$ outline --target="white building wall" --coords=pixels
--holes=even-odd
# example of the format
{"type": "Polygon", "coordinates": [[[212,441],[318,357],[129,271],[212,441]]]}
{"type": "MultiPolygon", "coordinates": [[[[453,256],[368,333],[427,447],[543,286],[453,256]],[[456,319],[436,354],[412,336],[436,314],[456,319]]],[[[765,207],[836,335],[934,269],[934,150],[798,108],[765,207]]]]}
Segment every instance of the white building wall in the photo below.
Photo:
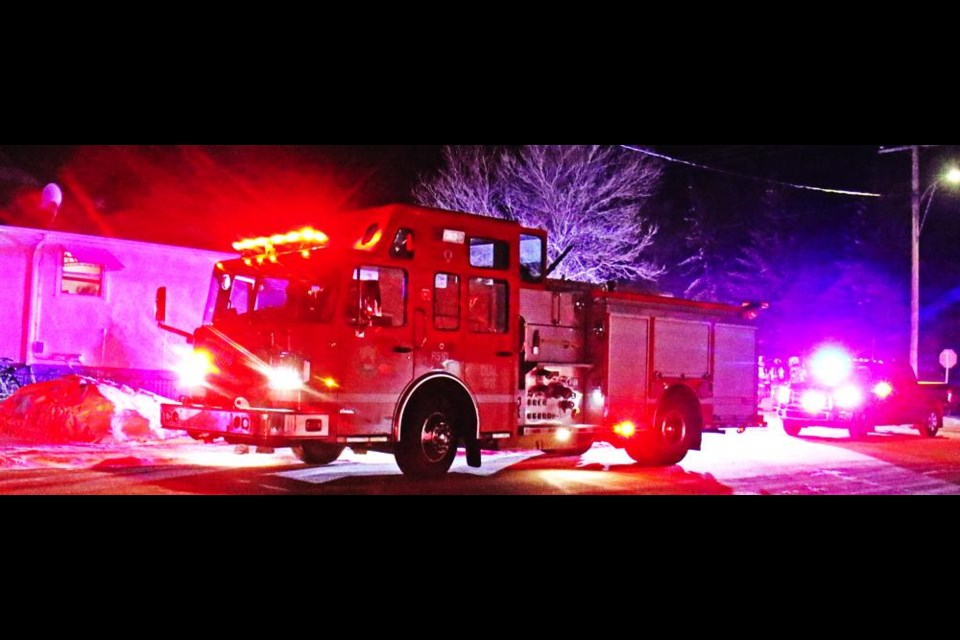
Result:
{"type": "Polygon", "coordinates": [[[0,353],[31,364],[55,364],[62,355],[82,354],[85,366],[131,369],[170,369],[174,364],[175,350],[186,346],[183,338],[160,330],[154,319],[154,300],[157,287],[168,286],[167,324],[191,331],[200,325],[213,265],[219,260],[232,258],[232,254],[58,232],[47,232],[11,227],[0,227],[0,267],[4,280],[19,283],[0,294],[0,319],[14,330],[4,332],[0,353]],[[105,271],[101,296],[69,294],[60,291],[64,249],[79,252],[91,249],[109,254],[117,263],[105,271]],[[25,282],[32,262],[36,271],[30,287],[25,282]],[[31,308],[25,310],[24,295],[29,290],[31,308]],[[27,353],[20,352],[26,331],[27,353]]]}

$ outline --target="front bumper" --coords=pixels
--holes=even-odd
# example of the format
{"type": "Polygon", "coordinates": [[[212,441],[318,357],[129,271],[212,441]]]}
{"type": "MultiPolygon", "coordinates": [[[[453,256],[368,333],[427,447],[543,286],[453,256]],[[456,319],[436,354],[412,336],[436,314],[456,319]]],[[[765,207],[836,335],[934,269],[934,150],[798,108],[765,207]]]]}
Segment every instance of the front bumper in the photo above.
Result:
{"type": "Polygon", "coordinates": [[[214,439],[222,437],[229,442],[281,447],[305,440],[337,441],[331,434],[330,413],[299,413],[289,409],[252,408],[246,409],[226,409],[197,405],[161,404],[161,424],[163,428],[184,431],[200,439],[214,439]]]}
{"type": "Polygon", "coordinates": [[[855,420],[857,413],[853,410],[832,409],[815,412],[810,412],[799,406],[789,405],[778,409],[778,416],[783,419],[794,420],[816,426],[835,427],[839,427],[846,428],[855,420]]]}

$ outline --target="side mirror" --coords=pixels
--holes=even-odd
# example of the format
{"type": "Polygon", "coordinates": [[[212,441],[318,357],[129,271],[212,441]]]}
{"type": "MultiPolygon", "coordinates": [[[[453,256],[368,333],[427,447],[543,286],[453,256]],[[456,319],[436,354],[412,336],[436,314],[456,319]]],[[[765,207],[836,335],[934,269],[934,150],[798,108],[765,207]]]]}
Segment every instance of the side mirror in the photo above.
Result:
{"type": "Polygon", "coordinates": [[[156,292],[155,307],[155,319],[160,324],[164,324],[166,321],[166,297],[167,291],[166,287],[159,287],[156,292]]]}

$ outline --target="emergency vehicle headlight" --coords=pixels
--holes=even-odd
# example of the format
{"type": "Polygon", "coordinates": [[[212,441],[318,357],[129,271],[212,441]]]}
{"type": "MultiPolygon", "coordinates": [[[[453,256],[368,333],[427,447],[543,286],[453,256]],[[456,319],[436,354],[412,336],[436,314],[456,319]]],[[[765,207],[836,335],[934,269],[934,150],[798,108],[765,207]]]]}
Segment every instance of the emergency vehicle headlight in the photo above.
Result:
{"type": "Polygon", "coordinates": [[[298,390],[302,388],[303,384],[302,374],[301,370],[286,366],[268,368],[265,372],[268,381],[268,385],[272,390],[285,391],[298,390]]]}
{"type": "Polygon", "coordinates": [[[837,407],[844,409],[852,409],[862,405],[864,398],[861,389],[856,386],[850,385],[838,389],[834,394],[834,401],[837,407]]]}
{"type": "Polygon", "coordinates": [[[777,399],[779,403],[784,405],[789,404],[791,397],[791,391],[790,387],[784,386],[780,386],[777,392],[777,399]]]}
{"type": "Polygon", "coordinates": [[[825,393],[815,390],[807,390],[802,394],[801,401],[801,405],[806,412],[815,413],[825,409],[827,405],[827,397],[825,393]]]}
{"type": "Polygon", "coordinates": [[[890,396],[893,390],[892,386],[889,382],[881,381],[875,385],[873,389],[873,393],[880,399],[884,399],[890,396]]]}
{"type": "Polygon", "coordinates": [[[572,431],[566,427],[557,429],[555,433],[555,437],[558,442],[568,442],[572,437],[572,431]]]}
{"type": "Polygon", "coordinates": [[[180,385],[184,387],[198,387],[205,383],[207,374],[219,372],[213,361],[212,353],[202,349],[181,353],[180,361],[174,369],[178,376],[180,385]]]}

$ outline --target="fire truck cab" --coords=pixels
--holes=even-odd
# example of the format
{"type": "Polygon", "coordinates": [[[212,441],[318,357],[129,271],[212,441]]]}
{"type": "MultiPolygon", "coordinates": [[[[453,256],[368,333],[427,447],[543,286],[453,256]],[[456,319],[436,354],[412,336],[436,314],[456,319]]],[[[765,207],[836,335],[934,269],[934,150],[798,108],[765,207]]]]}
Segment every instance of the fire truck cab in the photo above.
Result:
{"type": "Polygon", "coordinates": [[[580,453],[600,439],[622,447],[643,464],[674,464],[700,445],[702,431],[763,424],[756,412],[756,335],[746,308],[608,291],[594,285],[549,280],[546,276],[546,234],[510,221],[404,205],[390,206],[331,217],[320,232],[312,228],[234,243],[240,257],[215,265],[203,325],[191,333],[165,325],[164,291],[158,291],[157,320],[161,327],[185,336],[192,344],[181,369],[183,384],[190,389],[181,403],[162,406],[162,426],[186,431],[196,438],[279,447],[290,446],[308,464],[327,464],[336,459],[345,448],[392,451],[403,473],[428,478],[447,473],[460,446],[466,449],[468,465],[479,466],[483,448],[532,447],[554,452],[580,453]]]}

